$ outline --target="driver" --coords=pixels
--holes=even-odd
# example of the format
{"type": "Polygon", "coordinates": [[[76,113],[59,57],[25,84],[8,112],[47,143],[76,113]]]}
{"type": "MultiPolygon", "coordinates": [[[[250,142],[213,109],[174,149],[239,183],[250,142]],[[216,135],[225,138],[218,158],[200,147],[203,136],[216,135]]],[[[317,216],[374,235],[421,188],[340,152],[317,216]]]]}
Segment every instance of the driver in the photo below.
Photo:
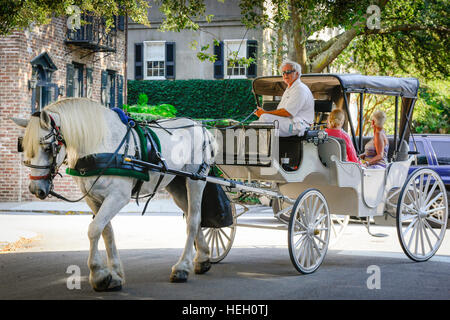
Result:
{"type": "Polygon", "coordinates": [[[278,121],[279,125],[279,135],[282,137],[299,135],[297,136],[302,136],[307,128],[313,123],[314,117],[314,99],[310,90],[305,84],[300,81],[301,67],[298,63],[287,60],[281,65],[283,80],[288,86],[284,92],[280,102],[276,110],[270,111],[266,111],[259,107],[254,114],[260,118],[256,121],[263,122],[269,122],[278,121]]]}

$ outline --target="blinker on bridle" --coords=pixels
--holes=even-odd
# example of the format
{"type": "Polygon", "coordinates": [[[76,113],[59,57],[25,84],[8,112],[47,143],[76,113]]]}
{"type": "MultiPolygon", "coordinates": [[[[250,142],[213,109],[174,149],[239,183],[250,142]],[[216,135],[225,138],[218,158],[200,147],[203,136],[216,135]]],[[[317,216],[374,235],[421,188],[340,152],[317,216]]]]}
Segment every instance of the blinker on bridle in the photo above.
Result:
{"type": "MultiPolygon", "coordinates": [[[[50,169],[50,171],[47,175],[39,176],[34,176],[30,175],[30,180],[40,180],[49,179],[51,182],[58,173],[57,163],[56,159],[60,150],[62,145],[65,145],[65,141],[61,134],[60,129],[56,124],[53,118],[49,115],[50,120],[51,130],[49,134],[39,139],[41,145],[46,144],[45,142],[52,137],[54,137],[53,141],[49,143],[50,145],[47,152],[51,154],[52,158],[52,162],[48,165],[34,165],[25,160],[23,163],[25,166],[36,169],[50,169]]],[[[18,151],[21,152],[23,151],[22,142],[23,138],[19,136],[18,147],[18,151]]],[[[31,115],[34,117],[40,117],[40,112],[36,112],[31,115]]]]}

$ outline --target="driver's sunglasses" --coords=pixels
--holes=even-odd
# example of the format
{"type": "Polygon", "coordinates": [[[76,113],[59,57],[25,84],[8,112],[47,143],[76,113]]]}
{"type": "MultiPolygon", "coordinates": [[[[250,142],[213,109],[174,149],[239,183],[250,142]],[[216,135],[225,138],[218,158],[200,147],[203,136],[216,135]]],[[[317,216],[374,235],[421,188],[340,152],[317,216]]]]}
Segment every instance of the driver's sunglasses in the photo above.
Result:
{"type": "Polygon", "coordinates": [[[294,70],[289,70],[287,71],[283,71],[282,73],[283,77],[284,75],[288,75],[296,71],[294,70]]]}

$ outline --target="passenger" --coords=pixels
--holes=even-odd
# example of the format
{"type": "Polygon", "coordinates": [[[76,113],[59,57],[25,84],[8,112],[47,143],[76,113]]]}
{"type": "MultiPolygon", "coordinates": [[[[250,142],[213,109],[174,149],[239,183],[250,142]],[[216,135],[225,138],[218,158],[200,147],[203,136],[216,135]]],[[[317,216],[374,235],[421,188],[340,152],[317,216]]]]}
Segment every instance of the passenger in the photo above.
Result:
{"type": "Polygon", "coordinates": [[[358,163],[361,164],[358,158],[354,147],[350,137],[346,132],[341,129],[343,125],[345,120],[345,116],[344,112],[340,109],[334,109],[329,115],[327,124],[328,128],[325,130],[329,136],[331,136],[339,138],[344,139],[346,143],[347,161],[358,163]]]}
{"type": "Polygon", "coordinates": [[[281,137],[292,136],[302,136],[307,128],[313,123],[314,117],[314,99],[310,90],[305,84],[300,81],[301,67],[298,63],[290,61],[284,61],[281,67],[283,80],[288,86],[284,92],[280,102],[276,110],[268,111],[258,107],[258,109],[255,113],[259,118],[258,122],[269,122],[278,121],[279,127],[279,134],[281,137]]]}
{"type": "Polygon", "coordinates": [[[365,153],[360,156],[363,161],[364,165],[368,168],[378,169],[379,168],[386,168],[389,143],[383,128],[386,119],[386,115],[383,111],[379,110],[374,112],[371,119],[371,124],[374,131],[374,136],[365,146],[365,153]]]}

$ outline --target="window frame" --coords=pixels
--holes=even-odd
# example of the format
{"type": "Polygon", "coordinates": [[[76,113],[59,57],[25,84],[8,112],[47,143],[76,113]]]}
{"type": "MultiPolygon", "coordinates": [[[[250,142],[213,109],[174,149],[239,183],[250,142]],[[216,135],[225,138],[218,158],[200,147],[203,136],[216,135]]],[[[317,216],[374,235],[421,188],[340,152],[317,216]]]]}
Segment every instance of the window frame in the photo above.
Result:
{"type": "MultiPolygon", "coordinates": [[[[223,39],[224,46],[223,59],[223,76],[230,79],[246,79],[248,78],[247,73],[247,66],[243,66],[239,65],[238,69],[244,69],[244,75],[229,75],[228,72],[228,64],[229,50],[229,44],[236,44],[240,47],[237,58],[246,58],[247,56],[247,43],[248,39],[225,39],[224,41],[223,39]]],[[[232,67],[232,71],[234,68],[236,67],[232,67]]]]}
{"type": "Polygon", "coordinates": [[[143,63],[143,80],[166,80],[166,42],[168,41],[162,40],[159,40],[155,41],[143,41],[144,48],[143,49],[143,55],[142,59],[143,63]],[[162,46],[163,50],[163,56],[162,60],[156,60],[148,59],[147,56],[147,51],[149,46],[151,46],[152,45],[157,45],[162,46]],[[148,76],[148,62],[154,62],[156,61],[160,63],[163,62],[163,67],[158,67],[158,70],[162,69],[164,74],[162,75],[164,76],[157,75],[159,76],[148,76]]]}

